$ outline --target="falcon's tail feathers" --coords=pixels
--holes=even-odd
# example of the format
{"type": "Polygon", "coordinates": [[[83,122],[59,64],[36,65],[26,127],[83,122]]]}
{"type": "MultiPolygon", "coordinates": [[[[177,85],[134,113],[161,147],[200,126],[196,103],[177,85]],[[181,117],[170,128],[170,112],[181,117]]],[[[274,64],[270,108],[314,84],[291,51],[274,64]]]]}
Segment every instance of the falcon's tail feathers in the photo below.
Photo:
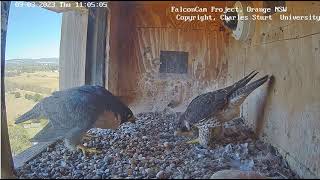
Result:
{"type": "Polygon", "coordinates": [[[232,86],[228,87],[228,95],[231,95],[239,89],[245,86],[246,86],[246,84],[258,74],[258,72],[252,71],[249,75],[245,76],[245,77],[234,84],[232,86]]]}
{"type": "Polygon", "coordinates": [[[245,87],[245,91],[248,95],[249,94],[262,85],[269,79],[269,76],[267,75],[249,84],[245,87]]]}
{"type": "Polygon", "coordinates": [[[246,86],[239,89],[234,93],[233,92],[232,96],[237,96],[241,95],[242,97],[244,94],[245,98],[247,96],[256,89],[262,85],[268,80],[269,76],[267,75],[251,83],[246,86]]]}
{"type": "Polygon", "coordinates": [[[41,115],[41,108],[39,104],[36,104],[32,109],[22,115],[18,118],[16,119],[15,124],[21,123],[32,119],[36,119],[40,117],[41,115]]]}
{"type": "Polygon", "coordinates": [[[32,142],[47,142],[56,140],[62,137],[66,134],[67,130],[65,129],[54,129],[52,126],[50,122],[40,131],[31,139],[29,140],[32,142]]]}

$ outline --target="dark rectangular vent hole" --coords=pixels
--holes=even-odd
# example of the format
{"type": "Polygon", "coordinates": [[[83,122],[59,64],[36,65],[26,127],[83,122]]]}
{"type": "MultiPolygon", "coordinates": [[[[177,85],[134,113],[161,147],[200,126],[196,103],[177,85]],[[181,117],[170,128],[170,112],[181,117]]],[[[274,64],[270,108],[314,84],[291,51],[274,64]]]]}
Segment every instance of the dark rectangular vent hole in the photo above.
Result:
{"type": "Polygon", "coordinates": [[[160,51],[160,63],[161,61],[159,72],[162,73],[175,73],[182,74],[187,73],[188,69],[188,52],[174,51],[160,51]]]}

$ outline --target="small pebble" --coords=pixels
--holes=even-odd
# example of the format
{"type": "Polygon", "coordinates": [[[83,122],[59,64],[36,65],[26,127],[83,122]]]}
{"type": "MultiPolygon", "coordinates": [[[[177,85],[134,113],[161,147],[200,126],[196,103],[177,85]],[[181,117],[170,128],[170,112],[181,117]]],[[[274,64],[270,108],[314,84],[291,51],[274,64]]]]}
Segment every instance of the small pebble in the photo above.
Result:
{"type": "Polygon", "coordinates": [[[142,138],[143,140],[147,140],[149,138],[147,136],[143,136],[142,138]]]}
{"type": "Polygon", "coordinates": [[[166,142],[163,143],[165,144],[163,144],[165,148],[170,148],[170,143],[166,142]]]}
{"type": "Polygon", "coordinates": [[[166,177],[166,175],[164,171],[160,171],[156,174],[156,178],[159,179],[165,179],[166,177]]]}

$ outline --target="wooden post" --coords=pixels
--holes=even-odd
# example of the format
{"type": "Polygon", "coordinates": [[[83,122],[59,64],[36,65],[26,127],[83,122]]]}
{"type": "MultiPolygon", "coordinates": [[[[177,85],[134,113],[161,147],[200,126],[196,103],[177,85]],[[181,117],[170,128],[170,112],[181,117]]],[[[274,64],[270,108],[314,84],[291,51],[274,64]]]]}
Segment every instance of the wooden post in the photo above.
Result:
{"type": "Polygon", "coordinates": [[[106,43],[107,27],[106,29],[107,21],[107,8],[89,8],[87,35],[86,59],[85,84],[98,85],[105,86],[105,59],[106,43]]]}
{"type": "Polygon", "coordinates": [[[4,74],[5,66],[5,56],[6,36],[7,28],[10,4],[10,1],[2,1],[1,4],[1,178],[15,178],[14,173],[14,169],[12,157],[8,131],[6,114],[5,97],[4,74]]]}
{"type": "Polygon", "coordinates": [[[61,90],[86,84],[105,86],[105,80],[106,74],[105,67],[107,27],[107,8],[89,8],[88,12],[84,13],[74,12],[65,12],[63,15],[60,49],[60,61],[59,65],[60,71],[59,89],[61,90]]]}
{"type": "Polygon", "coordinates": [[[60,47],[59,70],[59,89],[62,90],[70,88],[77,86],[85,85],[86,46],[87,40],[88,13],[88,12],[84,13],[74,12],[64,12],[62,19],[61,36],[60,47]]]}

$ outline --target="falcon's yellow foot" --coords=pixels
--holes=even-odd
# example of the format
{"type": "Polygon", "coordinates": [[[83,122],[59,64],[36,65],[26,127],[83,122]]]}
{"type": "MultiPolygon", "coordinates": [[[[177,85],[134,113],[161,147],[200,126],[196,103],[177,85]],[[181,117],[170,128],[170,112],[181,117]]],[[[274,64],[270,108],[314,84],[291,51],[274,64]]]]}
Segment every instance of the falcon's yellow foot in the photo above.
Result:
{"type": "Polygon", "coordinates": [[[199,140],[199,138],[198,138],[185,142],[188,144],[196,144],[200,143],[199,140]]]}
{"type": "Polygon", "coordinates": [[[93,138],[98,138],[98,136],[91,135],[86,133],[86,134],[83,135],[82,139],[85,140],[89,140],[93,138]]]}
{"type": "Polygon", "coordinates": [[[98,154],[102,152],[101,150],[97,150],[96,148],[89,148],[82,145],[77,145],[77,149],[80,149],[85,156],[87,153],[98,154]]]}

